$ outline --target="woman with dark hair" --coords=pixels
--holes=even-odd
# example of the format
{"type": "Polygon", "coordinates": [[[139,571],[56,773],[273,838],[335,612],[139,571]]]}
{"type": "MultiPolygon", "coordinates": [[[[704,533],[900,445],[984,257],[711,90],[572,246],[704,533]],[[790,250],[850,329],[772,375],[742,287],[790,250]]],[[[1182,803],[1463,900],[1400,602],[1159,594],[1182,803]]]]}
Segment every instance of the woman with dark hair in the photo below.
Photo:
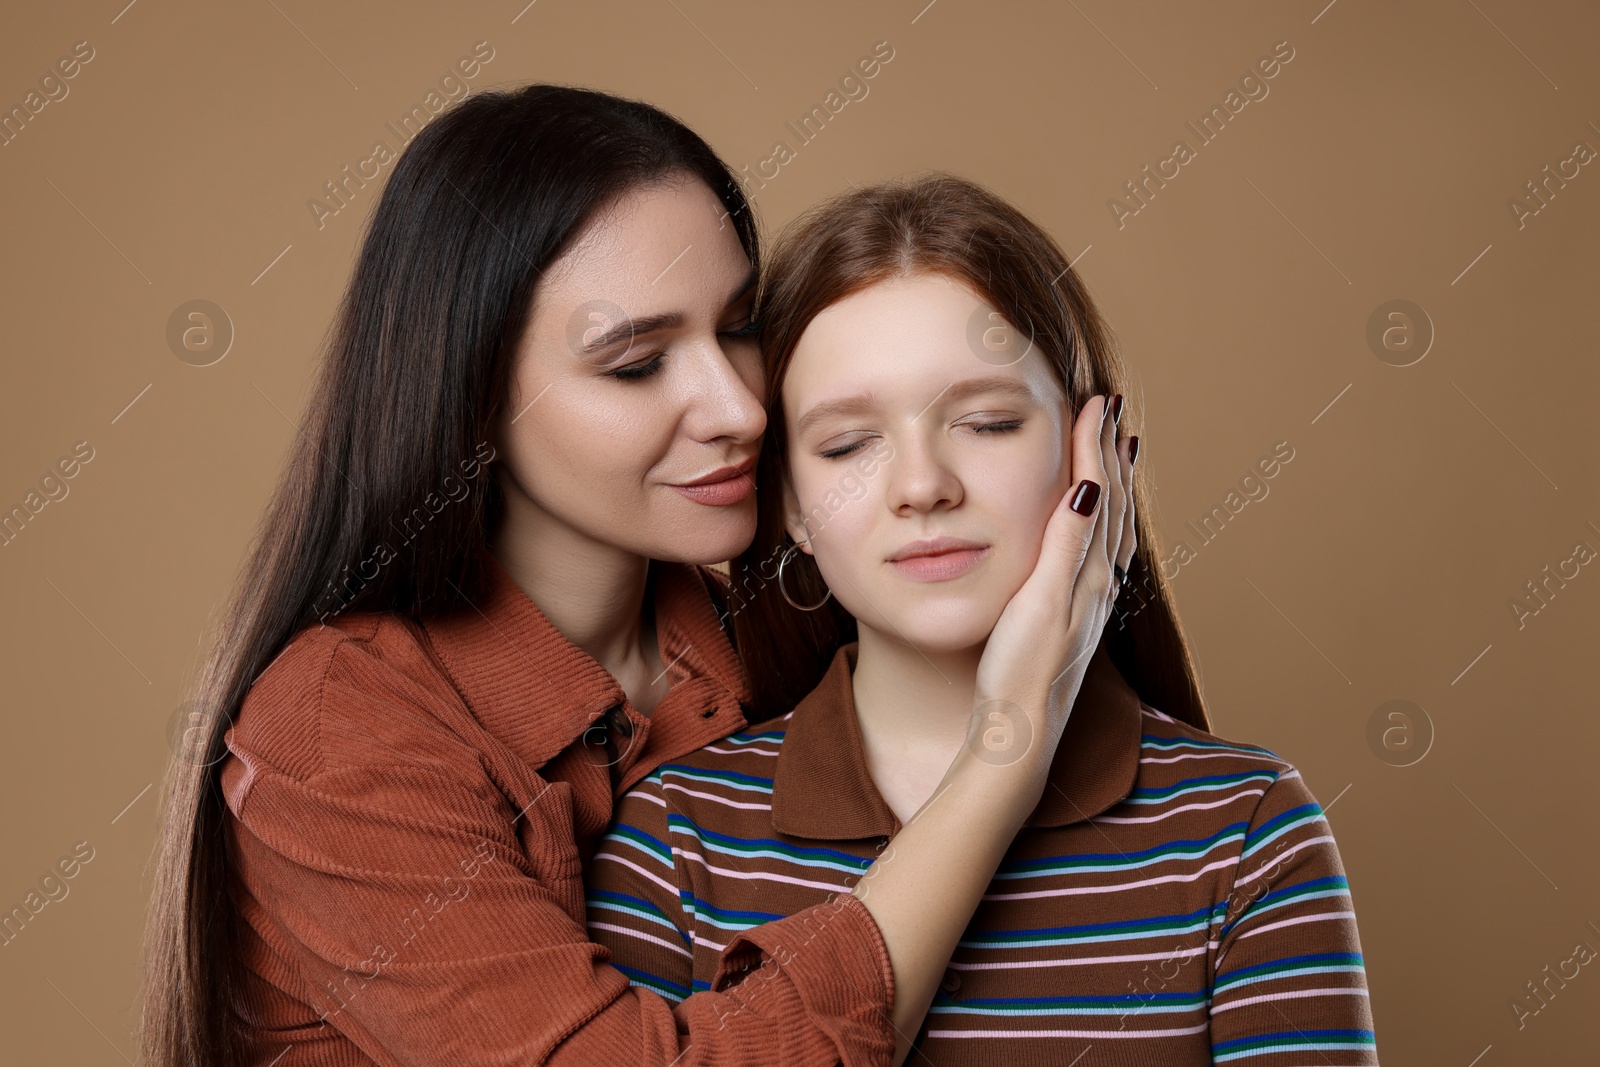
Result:
{"type": "MultiPolygon", "coordinates": [[[[943,175],[851,191],[806,213],[781,239],[759,303],[770,393],[756,536],[733,575],[739,642],[768,720],[655,770],[624,797],[589,876],[589,928],[635,982],[675,999],[708,987],[721,947],[870,881],[874,858],[939,790],[944,769],[969,740],[969,711],[1016,594],[1051,547],[1052,504],[1094,456],[1103,394],[1114,394],[1101,443],[1109,442],[1128,386],[1108,328],[1054,241],[1014,208],[974,183],[943,175]]],[[[917,1063],[1376,1064],[1375,1043],[1355,916],[1339,853],[1320,807],[1294,767],[1269,751],[1213,735],[1144,508],[1127,512],[1131,546],[1115,624],[1084,649],[1088,672],[1054,756],[1049,788],[1013,842],[954,954],[916,1043],[917,1063]]],[[[1016,708],[978,698],[986,754],[1009,760],[1030,726],[1016,708]]],[[[1135,435],[1117,446],[1130,468],[1139,448],[1135,435]]]]}
{"type": "Polygon", "coordinates": [[[725,580],[708,566],[741,553],[756,530],[752,470],[765,426],[762,371],[752,315],[758,261],[756,224],[727,168],[694,132],[654,107],[587,90],[537,85],[472,95],[428,125],[402,153],[371,217],[302,431],[198,684],[190,730],[168,781],[148,940],[142,1044],[151,1067],[208,1064],[883,1064],[900,1058],[955,944],[1005,846],[1044,791],[1048,758],[1083,677],[1073,655],[1105,622],[1111,566],[1103,527],[1121,519],[1118,473],[1090,463],[1109,504],[1058,520],[1058,544],[1040,557],[1037,582],[1013,599],[1011,639],[992,641],[982,695],[1017,703],[1040,744],[1019,760],[955,759],[944,784],[950,802],[909,824],[864,891],[775,922],[727,946],[708,991],[677,1004],[632,986],[585,933],[582,873],[621,793],[655,769],[747,724],[754,693],[727,630],[725,580]],[[1089,591],[1070,612],[1058,590],[1076,582],[1089,591]]]}

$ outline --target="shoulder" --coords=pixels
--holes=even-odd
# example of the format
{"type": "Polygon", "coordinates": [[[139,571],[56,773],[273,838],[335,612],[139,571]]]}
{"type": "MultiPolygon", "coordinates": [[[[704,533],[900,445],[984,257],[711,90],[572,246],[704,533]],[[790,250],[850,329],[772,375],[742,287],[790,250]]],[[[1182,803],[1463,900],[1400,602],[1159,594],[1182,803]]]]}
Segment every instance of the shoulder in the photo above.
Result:
{"type": "Polygon", "coordinates": [[[1317,804],[1296,766],[1272,749],[1224,736],[1189,725],[1145,704],[1142,709],[1139,769],[1135,788],[1129,799],[1149,804],[1203,804],[1226,819],[1237,818],[1245,806],[1252,821],[1270,792],[1273,807],[1317,804]],[[1225,797],[1235,803],[1220,803],[1225,797]]]}
{"type": "Polygon", "coordinates": [[[1232,767],[1253,766],[1282,770],[1291,765],[1271,749],[1220,735],[1176,719],[1144,703],[1141,707],[1141,763],[1170,764],[1192,763],[1232,767]]]}
{"type": "Polygon", "coordinates": [[[353,614],[302,628],[251,684],[227,733],[227,746],[236,757],[299,780],[341,766],[408,759],[454,765],[465,752],[457,731],[466,707],[432,654],[419,625],[396,612],[353,614]]]}
{"type": "Polygon", "coordinates": [[[1145,705],[1137,785],[1129,797],[1137,814],[1131,821],[1166,821],[1170,832],[1192,840],[1206,840],[1235,854],[1239,863],[1234,877],[1295,855],[1300,862],[1323,865],[1334,881],[1342,883],[1343,865],[1323,807],[1295,765],[1268,748],[1226,738],[1178,721],[1145,705]]]}

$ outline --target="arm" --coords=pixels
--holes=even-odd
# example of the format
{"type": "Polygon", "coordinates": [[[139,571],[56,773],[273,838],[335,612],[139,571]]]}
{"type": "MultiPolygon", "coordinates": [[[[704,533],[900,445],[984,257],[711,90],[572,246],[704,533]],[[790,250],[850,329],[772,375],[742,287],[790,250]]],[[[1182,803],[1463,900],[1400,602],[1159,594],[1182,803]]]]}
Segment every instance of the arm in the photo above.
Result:
{"type": "Polygon", "coordinates": [[[1322,810],[1296,770],[1290,767],[1265,792],[1251,820],[1220,933],[1210,1009],[1213,1059],[1231,1064],[1276,1063],[1284,1054],[1339,1065],[1378,1064],[1369,998],[1353,903],[1340,855],[1322,810]]]}
{"type": "Polygon", "coordinates": [[[525,811],[488,777],[476,750],[403,701],[337,675],[321,691],[328,708],[305,723],[307,759],[284,758],[280,745],[252,746],[248,708],[236,726],[222,780],[231,812],[231,856],[246,902],[245,915],[277,957],[271,972],[374,1060],[382,1064],[625,1063],[632,1067],[756,1062],[787,1065],[882,1064],[893,1048],[882,1019],[893,997],[887,953],[865,908],[848,908],[798,953],[802,933],[790,925],[777,930],[772,950],[794,958],[759,988],[735,981],[752,963],[747,954],[734,957],[720,991],[700,994],[680,1005],[629,984],[584,929],[582,886],[567,785],[533,780],[525,811]]]}
{"type": "Polygon", "coordinates": [[[893,961],[896,989],[893,1018],[897,1039],[894,1065],[904,1062],[956,945],[1011,842],[1041,797],[1048,763],[1040,767],[1033,752],[1013,764],[996,766],[976,757],[968,747],[961,752],[930,801],[912,817],[844,899],[855,896],[866,905],[881,930],[893,961]]]}
{"type": "MultiPolygon", "coordinates": [[[[896,973],[922,967],[941,977],[952,949],[944,944],[962,931],[1017,828],[1032,808],[1020,803],[1010,809],[994,804],[1003,783],[1016,797],[1026,799],[1020,773],[1013,783],[996,777],[960,792],[981,768],[1005,772],[976,760],[946,781],[953,788],[907,825],[864,877],[877,882],[780,920],[812,932],[825,929],[843,905],[859,900],[878,908],[898,937],[901,957],[895,961],[896,973]]],[[[695,989],[694,909],[722,901],[696,901],[693,865],[676,863],[669,813],[681,811],[661,788],[659,774],[640,781],[618,804],[612,828],[594,857],[586,881],[590,937],[613,952],[614,962],[633,982],[679,1002],[695,989]]],[[[745,979],[746,1000],[759,1004],[764,979],[773,977],[775,964],[792,967],[797,956],[774,944],[762,973],[745,979]]],[[[759,942],[767,924],[737,934],[720,958],[724,972],[734,966],[731,955],[759,942]]],[[[909,1018],[897,1021],[907,1048],[926,1010],[899,1004],[909,1018]]]]}
{"type": "MultiPolygon", "coordinates": [[[[587,894],[590,937],[613,953],[630,981],[690,1006],[705,993],[695,993],[694,929],[692,869],[675,862],[668,812],[675,810],[662,788],[658,774],[640,781],[617,805],[613,826],[590,865],[587,894]]],[[[823,1013],[812,1003],[817,991],[841,980],[829,961],[841,951],[827,946],[859,925],[870,937],[870,952],[890,982],[888,953],[868,912],[855,897],[842,897],[787,916],[772,916],[766,925],[780,932],[779,938],[762,940],[767,949],[737,935],[721,953],[709,984],[712,991],[726,988],[740,999],[739,1011],[774,1017],[801,1009],[787,1002],[787,981],[808,970],[818,976],[804,983],[800,996],[823,1027],[840,1028],[835,1044],[846,1050],[866,1043],[866,1034],[886,1035],[892,991],[881,1005],[850,1007],[846,999],[823,1013]],[[850,1039],[851,1029],[860,1031],[863,1037],[850,1039]]],[[[753,1048],[747,1062],[769,1063],[773,1054],[753,1048]]],[[[886,1061],[892,1045],[884,1035],[874,1053],[886,1061]]]]}

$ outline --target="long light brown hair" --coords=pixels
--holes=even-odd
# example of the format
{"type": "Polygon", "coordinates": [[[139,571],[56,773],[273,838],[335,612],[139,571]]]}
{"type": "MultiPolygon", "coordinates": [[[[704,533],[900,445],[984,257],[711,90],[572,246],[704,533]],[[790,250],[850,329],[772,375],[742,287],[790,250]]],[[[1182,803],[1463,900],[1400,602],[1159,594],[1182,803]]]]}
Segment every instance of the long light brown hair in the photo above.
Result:
{"type": "MultiPolygon", "coordinates": [[[[729,609],[755,694],[752,720],[785,713],[818,682],[839,646],[857,638],[856,620],[832,598],[815,611],[802,612],[785,601],[775,582],[777,562],[791,542],[784,525],[783,494],[788,449],[780,392],[799,339],[819,312],[883,280],[920,273],[948,276],[972,287],[1048,360],[1067,397],[1073,416],[1094,395],[1132,394],[1115,341],[1079,276],[1050,236],[1010,204],[973,182],[943,173],[912,180],[887,182],[847,192],[811,208],[784,231],[771,251],[758,300],[768,395],[768,424],[758,468],[758,522],[754,543],[732,564],[729,609]]],[[[1112,661],[1145,703],[1181,721],[1210,730],[1194,662],[1177,616],[1168,582],[1161,572],[1157,536],[1146,506],[1136,511],[1137,546],[1126,584],[1103,639],[1112,661]]],[[[784,585],[802,604],[821,601],[828,590],[811,556],[793,552],[784,568],[784,585]]],[[[1145,468],[1134,465],[1134,499],[1142,504],[1151,497],[1145,468]]],[[[1140,413],[1126,401],[1120,430],[1136,432],[1140,413]]]]}

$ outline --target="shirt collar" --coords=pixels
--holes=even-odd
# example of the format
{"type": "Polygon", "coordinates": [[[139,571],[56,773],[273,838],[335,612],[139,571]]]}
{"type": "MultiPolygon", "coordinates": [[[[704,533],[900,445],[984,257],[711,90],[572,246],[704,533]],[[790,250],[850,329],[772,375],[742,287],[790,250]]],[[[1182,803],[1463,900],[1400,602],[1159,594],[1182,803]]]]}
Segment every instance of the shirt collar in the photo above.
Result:
{"type": "MultiPolygon", "coordinates": [[[[540,767],[574,742],[598,718],[619,704],[632,711],[620,684],[598,661],[561,634],[488,550],[484,551],[482,591],[466,607],[421,623],[438,658],[479,723],[532,766],[540,767]]],[[[658,728],[674,730],[681,703],[694,702],[697,722],[707,701],[727,708],[723,733],[743,725],[743,707],[753,699],[741,662],[722,627],[706,586],[720,577],[693,564],[651,560],[650,565],[659,648],[674,683],[648,719],[658,728]]]]}
{"type": "MultiPolygon", "coordinates": [[[[772,814],[774,829],[793,836],[821,840],[846,840],[895,835],[901,825],[870,779],[853,701],[852,676],[860,643],[852,641],[838,649],[822,681],[794,708],[774,771],[772,814]]],[[[1025,826],[1056,828],[1094,817],[1124,799],[1133,788],[1139,763],[1142,726],[1141,700],[1113,665],[1102,646],[1094,654],[1055,755],[1043,795],[1025,826]]]]}

